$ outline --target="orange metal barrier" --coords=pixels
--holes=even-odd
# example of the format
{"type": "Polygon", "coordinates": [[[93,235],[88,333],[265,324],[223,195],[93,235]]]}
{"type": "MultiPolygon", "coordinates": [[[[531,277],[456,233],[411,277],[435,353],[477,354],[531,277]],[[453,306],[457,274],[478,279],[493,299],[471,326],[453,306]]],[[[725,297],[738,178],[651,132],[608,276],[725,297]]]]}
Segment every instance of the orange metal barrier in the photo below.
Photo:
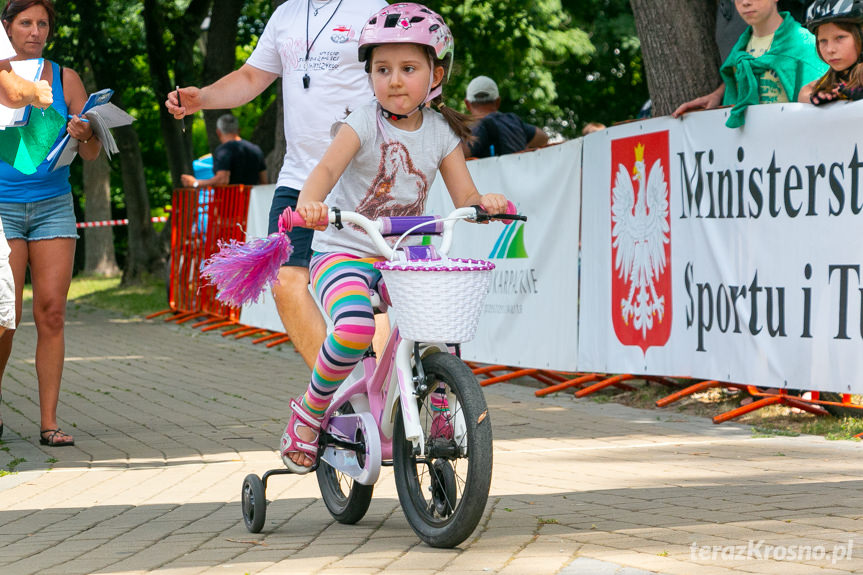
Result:
{"type": "MultiPolygon", "coordinates": [[[[575,397],[584,397],[611,386],[627,391],[636,389],[624,382],[641,381],[657,383],[670,388],[677,387],[679,378],[671,378],[647,375],[584,373],[570,373],[538,369],[522,368],[504,365],[482,365],[472,362],[467,362],[473,373],[479,378],[482,386],[508,381],[521,377],[531,377],[547,386],[534,392],[537,398],[570,388],[575,388],[575,397]]],[[[824,406],[837,406],[852,410],[859,410],[863,417],[863,405],[852,403],[850,394],[842,394],[842,402],[822,400],[817,391],[810,392],[812,397],[793,395],[785,390],[765,390],[756,386],[708,380],[690,385],[656,401],[656,407],[665,407],[687,396],[717,387],[747,391],[755,400],[715,416],[711,420],[718,424],[768,406],[777,404],[796,408],[817,415],[829,415],[824,406]]]]}
{"type": "Polygon", "coordinates": [[[842,402],[820,400],[820,393],[812,390],[810,398],[790,394],[787,390],[781,389],[774,391],[767,390],[751,385],[722,382],[715,380],[706,380],[694,384],[660,399],[655,402],[657,407],[665,407],[687,396],[713,388],[718,387],[741,390],[745,391],[756,400],[713,417],[712,421],[717,424],[736,418],[767,406],[777,404],[796,408],[817,415],[828,415],[829,413],[823,406],[834,406],[863,412],[863,406],[853,403],[850,394],[842,394],[842,402]]]}
{"type": "Polygon", "coordinates": [[[201,279],[200,272],[203,262],[218,251],[218,243],[233,240],[244,241],[251,187],[240,185],[216,187],[204,190],[185,188],[174,190],[171,223],[171,252],[169,290],[169,309],[149,315],[148,319],[170,314],[164,321],[180,324],[194,321],[191,326],[204,332],[223,329],[222,336],[234,335],[236,339],[269,334],[255,339],[251,343],[265,343],[268,348],[290,341],[286,334],[245,325],[238,322],[241,309],[221,303],[216,298],[216,288],[201,279]]]}
{"type": "Polygon", "coordinates": [[[218,322],[230,324],[238,322],[240,310],[217,301],[215,287],[204,283],[199,275],[203,262],[217,251],[219,241],[244,240],[251,187],[242,185],[216,187],[204,190],[184,188],[174,190],[172,203],[170,273],[168,291],[169,309],[147,316],[150,318],[173,312],[165,321],[183,323],[196,319],[195,327],[218,322]]]}
{"type": "Polygon", "coordinates": [[[502,365],[479,366],[473,363],[467,362],[476,376],[486,376],[479,381],[482,386],[486,386],[522,377],[530,377],[548,386],[535,392],[535,396],[540,397],[559,391],[573,387],[577,388],[592,382],[600,382],[581,390],[577,390],[576,395],[580,397],[594,392],[608,386],[612,386],[632,392],[635,388],[622,382],[628,379],[647,379],[668,385],[664,378],[655,378],[640,376],[620,376],[610,377],[602,374],[592,373],[571,373],[539,369],[517,367],[502,365]],[[502,371],[507,373],[498,375],[502,371]]]}

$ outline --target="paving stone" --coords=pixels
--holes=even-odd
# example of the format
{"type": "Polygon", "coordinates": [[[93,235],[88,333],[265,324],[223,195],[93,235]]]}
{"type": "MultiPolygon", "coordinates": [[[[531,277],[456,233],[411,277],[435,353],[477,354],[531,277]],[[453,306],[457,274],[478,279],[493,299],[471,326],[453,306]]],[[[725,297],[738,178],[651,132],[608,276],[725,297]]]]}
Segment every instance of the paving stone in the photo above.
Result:
{"type": "Polygon", "coordinates": [[[315,475],[273,477],[267,488],[267,519],[262,533],[247,533],[241,516],[240,489],[245,476],[279,466],[275,448],[286,419],[285,398],[299,395],[307,381],[307,368],[288,344],[268,350],[250,343],[163,322],[119,317],[81,307],[69,315],[66,364],[59,413],[62,426],[76,435],[76,448],[52,451],[37,444],[38,406],[34,399],[33,326],[25,316],[3,384],[5,433],[0,468],[17,458],[27,459],[17,474],[0,477],[0,573],[6,575],[144,574],[175,575],[249,574],[452,573],[639,575],[824,574],[863,572],[863,539],[850,561],[693,559],[691,545],[736,546],[759,540],[771,545],[845,545],[862,531],[863,513],[855,503],[863,486],[863,462],[857,444],[810,437],[753,438],[749,428],[731,423],[715,426],[707,419],[580,400],[567,393],[536,399],[531,387],[501,383],[484,389],[495,431],[495,465],[491,494],[478,529],[457,550],[432,550],[417,539],[400,508],[391,467],[384,469],[367,516],[353,527],[335,522],[322,503],[315,475]]]}

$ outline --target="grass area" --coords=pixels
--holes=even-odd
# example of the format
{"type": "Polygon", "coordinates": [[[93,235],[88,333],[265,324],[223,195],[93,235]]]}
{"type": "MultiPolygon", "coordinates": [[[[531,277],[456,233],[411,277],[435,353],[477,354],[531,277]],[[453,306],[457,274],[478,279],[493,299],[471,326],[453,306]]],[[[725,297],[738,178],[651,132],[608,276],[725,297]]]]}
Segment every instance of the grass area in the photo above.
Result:
{"type": "MultiPolygon", "coordinates": [[[[781,405],[771,405],[736,418],[733,422],[751,426],[753,437],[808,434],[819,435],[832,440],[848,440],[861,441],[854,436],[863,433],[863,409],[858,417],[818,416],[781,405]]],[[[656,408],[655,401],[672,393],[673,389],[654,383],[636,384],[636,390],[631,392],[608,388],[590,396],[593,400],[601,403],[612,402],[640,408],[655,409],[657,413],[672,417],[674,413],[711,417],[738,407],[751,396],[745,392],[720,388],[714,388],[684,398],[665,408],[656,408]]],[[[851,399],[860,405],[861,397],[855,396],[851,399]]]]}
{"type": "MultiPolygon", "coordinates": [[[[121,286],[119,277],[110,278],[80,275],[73,278],[68,298],[71,305],[87,305],[120,313],[126,316],[147,315],[167,308],[166,289],[164,281],[153,278],[139,285],[129,286],[121,286]]],[[[29,284],[24,288],[24,298],[25,302],[32,299],[32,291],[29,284]]]]}

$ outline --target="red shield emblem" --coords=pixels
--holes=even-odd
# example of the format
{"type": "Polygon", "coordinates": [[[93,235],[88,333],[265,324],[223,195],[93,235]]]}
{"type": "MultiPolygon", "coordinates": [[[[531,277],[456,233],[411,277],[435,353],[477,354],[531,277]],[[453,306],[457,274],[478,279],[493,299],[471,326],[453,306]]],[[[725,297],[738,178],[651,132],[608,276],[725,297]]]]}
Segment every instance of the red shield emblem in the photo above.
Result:
{"type": "Polygon", "coordinates": [[[612,172],[611,176],[612,286],[611,313],[616,336],[622,344],[639,346],[645,354],[648,347],[665,345],[670,335],[672,314],[670,218],[669,165],[669,142],[667,130],[628,138],[613,140],[611,144],[612,172]]]}

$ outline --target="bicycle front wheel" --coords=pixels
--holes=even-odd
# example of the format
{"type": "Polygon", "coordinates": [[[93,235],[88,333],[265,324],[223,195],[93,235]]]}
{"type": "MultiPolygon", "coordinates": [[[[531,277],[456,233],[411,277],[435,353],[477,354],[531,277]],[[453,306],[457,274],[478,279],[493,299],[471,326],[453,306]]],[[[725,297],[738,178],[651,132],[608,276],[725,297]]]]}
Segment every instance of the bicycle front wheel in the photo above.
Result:
{"type": "Polygon", "coordinates": [[[424,456],[420,456],[411,441],[405,439],[404,426],[400,406],[396,419],[393,440],[394,475],[400,502],[409,523],[421,540],[434,547],[451,548],[463,542],[473,531],[481,519],[487,501],[492,471],[492,433],[490,417],[481,388],[472,372],[458,357],[437,351],[423,359],[422,366],[430,384],[431,392],[418,401],[420,421],[424,431],[424,456]]]}

